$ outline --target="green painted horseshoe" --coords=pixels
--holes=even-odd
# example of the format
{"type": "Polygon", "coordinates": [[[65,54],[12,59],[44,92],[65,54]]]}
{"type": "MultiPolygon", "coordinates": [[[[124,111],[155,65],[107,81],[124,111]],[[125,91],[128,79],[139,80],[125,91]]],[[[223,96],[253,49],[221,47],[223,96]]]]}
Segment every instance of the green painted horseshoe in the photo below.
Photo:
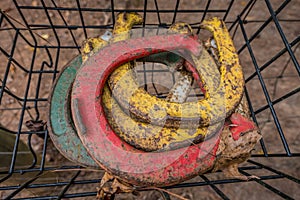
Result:
{"type": "Polygon", "coordinates": [[[78,136],[72,120],[70,109],[70,98],[69,94],[71,89],[71,87],[76,75],[76,73],[81,66],[82,62],[82,57],[79,55],[66,65],[61,71],[54,85],[52,93],[49,100],[50,101],[48,121],[48,125],[51,139],[56,147],[60,152],[60,153],[73,162],[78,163],[81,165],[86,166],[99,167],[89,155],[78,136]]]}

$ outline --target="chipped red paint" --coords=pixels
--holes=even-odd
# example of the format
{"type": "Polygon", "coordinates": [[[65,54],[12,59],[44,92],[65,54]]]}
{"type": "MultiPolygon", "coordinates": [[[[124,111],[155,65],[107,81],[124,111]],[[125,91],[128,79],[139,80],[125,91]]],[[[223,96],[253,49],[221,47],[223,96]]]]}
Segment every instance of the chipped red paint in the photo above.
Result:
{"type": "Polygon", "coordinates": [[[197,74],[197,69],[189,62],[188,61],[184,61],[184,65],[185,67],[188,71],[192,72],[192,75],[197,84],[200,88],[203,94],[207,93],[206,92],[206,91],[203,86],[203,84],[198,73],[197,74]]]}
{"type": "Polygon", "coordinates": [[[234,140],[238,140],[240,136],[241,133],[245,133],[249,131],[253,131],[253,130],[257,129],[257,128],[253,122],[249,119],[245,117],[239,113],[234,113],[230,116],[230,120],[232,124],[230,126],[230,131],[234,140]]]}
{"type": "Polygon", "coordinates": [[[100,166],[114,175],[132,184],[144,186],[163,186],[170,185],[181,182],[205,172],[211,169],[214,165],[216,152],[220,139],[218,134],[214,137],[199,144],[171,151],[163,152],[144,152],[136,149],[126,143],[118,137],[110,127],[101,104],[102,99],[101,96],[104,85],[110,73],[117,67],[126,62],[160,52],[182,49],[187,50],[197,55],[201,53],[202,46],[192,38],[177,34],[175,35],[164,35],[127,40],[112,44],[102,49],[95,55],[87,60],[78,73],[74,82],[72,92],[72,106],[71,104],[73,118],[78,134],[84,145],[92,156],[100,166]]]}

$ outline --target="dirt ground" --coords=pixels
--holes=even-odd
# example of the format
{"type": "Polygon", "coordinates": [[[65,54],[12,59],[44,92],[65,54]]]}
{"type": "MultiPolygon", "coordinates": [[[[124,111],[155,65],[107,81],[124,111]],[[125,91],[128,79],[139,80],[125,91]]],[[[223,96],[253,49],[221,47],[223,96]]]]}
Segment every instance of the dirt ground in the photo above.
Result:
{"type": "MultiPolygon", "coordinates": [[[[12,131],[17,131],[20,125],[23,132],[29,131],[24,122],[38,118],[47,122],[48,104],[47,100],[51,91],[54,79],[53,70],[59,70],[75,56],[80,52],[73,46],[80,45],[85,38],[85,31],[81,28],[74,29],[58,28],[64,26],[64,22],[56,10],[49,10],[49,16],[45,15],[45,10],[31,10],[24,8],[23,13],[28,24],[34,24],[38,25],[52,23],[57,26],[56,32],[47,27],[34,30],[33,33],[36,37],[37,48],[30,47],[22,37],[15,38],[16,31],[6,20],[0,21],[0,46],[2,50],[0,54],[0,78],[1,84],[6,80],[6,90],[15,95],[14,96],[4,93],[0,106],[0,125],[12,131]],[[22,113],[22,102],[15,97],[23,98],[26,94],[28,99],[39,99],[39,102],[28,101],[26,112],[22,113]],[[13,54],[12,58],[16,61],[9,65],[9,58],[3,51],[13,54]],[[31,67],[35,72],[43,71],[42,75],[35,73],[30,76],[27,72],[31,67]],[[45,50],[44,45],[52,47],[45,50]],[[16,40],[15,47],[12,41],[16,40]],[[21,70],[20,66],[26,68],[21,70]]],[[[270,100],[276,100],[291,91],[299,89],[300,79],[290,55],[286,52],[267,66],[261,73],[262,81],[256,76],[247,80],[255,71],[255,63],[260,67],[269,61],[285,47],[275,24],[272,22],[250,42],[255,60],[253,60],[247,48],[239,52],[240,61],[244,71],[247,91],[254,111],[258,111],[262,107],[268,105],[265,94],[261,85],[265,84],[270,100]]],[[[256,113],[256,118],[268,153],[275,154],[286,153],[277,127],[281,127],[291,153],[300,153],[300,126],[298,122],[300,118],[300,92],[298,92],[274,105],[273,115],[269,108],[256,113]],[[277,126],[273,119],[275,114],[278,118],[277,126]]],[[[231,199],[281,199],[279,197],[256,182],[251,181],[246,183],[217,184],[217,188],[231,199]]],[[[300,16],[299,12],[300,0],[293,0],[277,16],[286,39],[290,43],[300,36],[300,16]]],[[[300,179],[300,157],[288,158],[278,157],[272,158],[251,158],[251,159],[300,179]]],[[[105,33],[105,29],[100,29],[99,25],[112,25],[112,18],[110,14],[103,12],[84,11],[83,16],[88,38],[105,33]]],[[[265,1],[257,1],[246,18],[249,22],[243,25],[249,39],[270,15],[265,1]]],[[[66,194],[91,192],[95,192],[97,185],[96,181],[104,174],[101,170],[94,172],[84,170],[76,177],[76,181],[95,180],[89,183],[71,185],[66,194]]],[[[188,199],[222,199],[210,186],[201,186],[168,190],[188,199]]],[[[20,16],[13,2],[9,0],[1,0],[0,5],[1,10],[6,12],[10,19],[30,43],[35,43],[29,31],[24,30],[24,22],[20,16]]],[[[47,143],[46,166],[55,168],[74,165],[60,154],[49,139],[47,143]]],[[[265,180],[265,182],[296,199],[300,197],[299,184],[286,179],[265,180]]],[[[172,82],[172,76],[170,72],[147,74],[147,82],[155,82],[160,94],[166,94],[172,82]]],[[[51,171],[33,183],[45,183],[61,181],[69,181],[78,171],[51,171]]],[[[176,21],[183,21],[197,27],[203,15],[199,13],[179,12],[176,16],[176,21]]],[[[237,0],[233,5],[226,19],[228,27],[233,22],[249,1],[237,0]]],[[[58,194],[64,187],[57,187],[46,191],[42,189],[25,190],[16,196],[20,198],[36,195],[58,194]]],[[[143,1],[131,0],[114,2],[115,10],[130,9],[144,9],[143,1]]],[[[116,199],[142,199],[146,200],[163,199],[158,191],[143,192],[137,197],[130,195],[118,195],[116,199]]],[[[61,12],[68,25],[82,25],[81,20],[77,10],[70,9],[61,12]]],[[[190,10],[197,8],[204,9],[207,2],[199,0],[180,1],[179,9],[190,10]]],[[[80,1],[81,8],[110,8],[110,1],[80,1]]],[[[235,46],[239,51],[246,42],[239,26],[236,31],[231,30],[235,46]]],[[[40,157],[43,150],[44,139],[34,134],[31,139],[31,145],[40,157]]],[[[20,5],[41,6],[43,1],[48,6],[54,7],[53,1],[22,0],[24,1],[17,1],[20,5]]],[[[31,176],[13,176],[1,185],[14,185],[22,183],[31,176]]],[[[230,1],[219,1],[213,0],[210,5],[209,9],[214,10],[227,9],[230,1]]],[[[157,12],[148,12],[146,16],[146,27],[155,27],[150,24],[158,24],[157,12]]],[[[159,9],[165,9],[174,10],[176,2],[159,0],[158,3],[159,9]]],[[[70,8],[78,6],[75,1],[68,0],[56,1],[57,6],[70,8]]],[[[160,15],[161,23],[171,24],[174,13],[167,12],[160,15]]],[[[291,47],[296,59],[300,58],[299,42],[291,47]]],[[[249,173],[266,176],[271,172],[265,170],[249,170],[249,173]]],[[[206,175],[211,180],[219,180],[225,177],[220,173],[206,175]]],[[[274,10],[278,9],[282,2],[281,0],[273,0],[271,4],[274,10]]],[[[225,13],[208,12],[206,17],[215,16],[223,17],[225,13]]],[[[258,143],[253,154],[263,154],[261,146],[258,143]]],[[[154,1],[148,1],[147,10],[155,9],[154,1]]],[[[0,198],[4,197],[14,189],[6,191],[0,191],[0,198]]],[[[207,32],[200,32],[200,38],[204,40],[208,37],[207,32]]],[[[21,139],[26,143],[28,138],[28,134],[22,134],[21,139]]],[[[187,182],[203,181],[199,176],[187,182]]],[[[8,166],[0,166],[0,172],[7,170],[8,166]]],[[[140,80],[144,79],[143,73],[138,73],[140,80]]],[[[94,197],[86,197],[83,199],[94,199],[94,197]]],[[[5,176],[5,173],[1,173],[0,178],[5,176]]],[[[242,166],[252,166],[247,163],[242,166]]],[[[137,70],[143,70],[142,66],[137,70]]]]}

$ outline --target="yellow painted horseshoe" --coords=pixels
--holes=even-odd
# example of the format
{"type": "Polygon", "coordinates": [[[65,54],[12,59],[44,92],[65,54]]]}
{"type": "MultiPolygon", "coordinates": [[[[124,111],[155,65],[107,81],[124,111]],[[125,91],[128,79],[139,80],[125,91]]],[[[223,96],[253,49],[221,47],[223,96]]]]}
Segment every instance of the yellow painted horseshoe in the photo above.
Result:
{"type": "Polygon", "coordinates": [[[137,84],[134,80],[134,75],[129,72],[129,68],[123,67],[118,68],[118,72],[110,76],[114,78],[109,78],[109,85],[114,97],[121,106],[125,112],[128,111],[137,120],[155,124],[160,126],[171,127],[180,127],[187,128],[192,124],[197,124],[200,126],[206,126],[222,120],[229,116],[233,111],[240,101],[243,91],[244,82],[242,69],[239,63],[238,57],[229,34],[223,22],[216,18],[204,21],[202,27],[212,32],[218,48],[220,60],[220,64],[219,73],[215,72],[213,68],[206,67],[212,65],[213,60],[206,51],[202,51],[200,58],[196,59],[195,67],[200,66],[198,70],[205,89],[207,91],[205,99],[193,102],[180,103],[169,102],[152,96],[142,89],[138,88],[137,84]],[[209,91],[209,88],[215,88],[215,91],[209,91]],[[214,84],[218,82],[221,84],[214,84]]]}

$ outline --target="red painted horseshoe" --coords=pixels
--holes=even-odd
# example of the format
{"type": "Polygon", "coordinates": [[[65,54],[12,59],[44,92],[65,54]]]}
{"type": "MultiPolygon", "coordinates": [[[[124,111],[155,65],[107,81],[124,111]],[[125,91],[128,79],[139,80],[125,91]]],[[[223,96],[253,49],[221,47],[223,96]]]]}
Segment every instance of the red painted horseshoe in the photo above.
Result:
{"type": "Polygon", "coordinates": [[[219,133],[214,137],[199,144],[171,151],[154,153],[137,150],[120,139],[111,128],[105,116],[105,113],[101,104],[103,87],[110,73],[117,67],[126,62],[160,52],[176,50],[186,50],[198,56],[201,52],[202,47],[198,42],[193,39],[180,34],[176,35],[163,35],[144,38],[132,39],[115,43],[105,47],[92,57],[91,56],[78,72],[72,88],[71,104],[73,120],[78,131],[79,136],[87,150],[100,166],[118,177],[125,180],[130,183],[143,186],[163,186],[170,185],[184,181],[207,171],[212,168],[215,160],[215,156],[219,141],[219,133]]]}

